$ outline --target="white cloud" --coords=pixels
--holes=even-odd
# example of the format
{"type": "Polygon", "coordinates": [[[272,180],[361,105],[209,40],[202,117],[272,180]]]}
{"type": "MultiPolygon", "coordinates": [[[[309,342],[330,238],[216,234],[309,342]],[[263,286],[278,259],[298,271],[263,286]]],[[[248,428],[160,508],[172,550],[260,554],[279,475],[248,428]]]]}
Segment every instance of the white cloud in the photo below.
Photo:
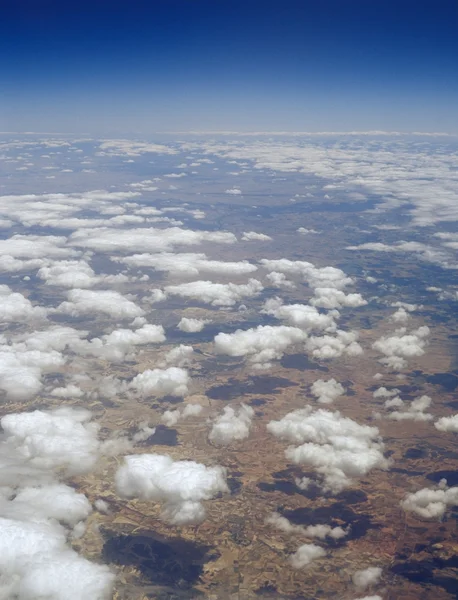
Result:
{"type": "Polygon", "coordinates": [[[157,254],[137,254],[122,258],[115,259],[130,266],[139,267],[145,266],[150,267],[156,270],[168,272],[174,275],[182,275],[188,277],[197,276],[201,273],[212,273],[222,275],[233,275],[248,274],[257,270],[257,267],[247,261],[229,262],[208,259],[205,254],[189,253],[177,253],[164,252],[157,254]]]}
{"type": "Polygon", "coordinates": [[[0,285],[0,322],[6,323],[21,322],[25,321],[45,319],[48,311],[43,307],[35,306],[25,297],[22,294],[12,291],[10,287],[6,285],[0,285]]]}
{"type": "Polygon", "coordinates": [[[144,397],[151,395],[155,395],[159,397],[169,395],[181,397],[188,395],[188,389],[189,379],[188,372],[184,369],[176,367],[170,367],[166,369],[149,369],[144,371],[133,378],[130,387],[139,392],[144,397]]]}
{"type": "Polygon", "coordinates": [[[379,437],[379,430],[375,427],[360,425],[353,420],[342,416],[340,412],[333,412],[322,409],[314,410],[310,407],[289,412],[280,421],[271,421],[267,426],[268,431],[279,438],[295,444],[303,444],[297,447],[291,446],[285,452],[286,457],[294,463],[307,465],[314,468],[323,478],[323,490],[337,493],[351,484],[351,478],[363,476],[374,468],[386,469],[389,465],[383,454],[383,444],[379,437]]]}
{"type": "Polygon", "coordinates": [[[293,289],[296,287],[294,283],[288,280],[284,274],[274,271],[272,271],[265,276],[269,281],[272,286],[280,288],[283,287],[287,289],[293,289]]]}
{"type": "Polygon", "coordinates": [[[254,411],[249,405],[241,404],[238,410],[228,406],[224,407],[223,412],[219,417],[214,420],[209,436],[209,440],[215,444],[224,446],[228,445],[233,441],[246,439],[249,435],[252,423],[252,419],[254,415],[254,411]]]}
{"type": "Polygon", "coordinates": [[[458,487],[447,488],[445,480],[442,480],[438,488],[434,489],[423,488],[412,494],[408,494],[401,504],[404,510],[409,512],[413,512],[423,518],[430,519],[442,519],[448,507],[456,506],[458,503],[458,487]]]}
{"type": "Polygon", "coordinates": [[[335,335],[313,336],[308,338],[305,344],[305,348],[307,352],[311,353],[313,357],[320,359],[330,359],[339,357],[345,354],[351,357],[355,357],[361,355],[363,350],[358,341],[358,333],[354,331],[347,332],[342,330],[336,330],[335,335]]]}
{"type": "Polygon", "coordinates": [[[57,307],[57,312],[68,314],[75,316],[97,313],[101,313],[116,319],[133,319],[145,314],[144,310],[123,295],[116,291],[110,290],[94,290],[72,289],[67,293],[68,301],[63,302],[57,307]]]}
{"type": "Polygon", "coordinates": [[[440,431],[449,432],[458,432],[458,413],[452,416],[439,418],[434,424],[436,429],[440,431]]]}
{"type": "Polygon", "coordinates": [[[318,538],[324,540],[327,536],[335,540],[341,539],[347,535],[350,532],[339,526],[333,527],[324,524],[312,525],[305,527],[301,525],[294,525],[289,520],[278,513],[274,512],[266,519],[266,523],[285,533],[298,534],[311,538],[318,538]]]}
{"type": "Polygon", "coordinates": [[[207,320],[191,318],[183,317],[178,324],[177,328],[184,332],[191,333],[200,332],[204,328],[206,324],[211,322],[207,320]]]}
{"type": "Polygon", "coordinates": [[[326,556],[326,551],[322,548],[314,544],[305,544],[300,546],[296,552],[290,556],[289,561],[292,567],[296,569],[300,569],[311,564],[315,560],[322,557],[326,556]]]}
{"type": "Polygon", "coordinates": [[[265,234],[252,231],[248,232],[243,232],[243,234],[241,239],[244,241],[271,241],[272,239],[271,237],[265,234]]]}
{"type": "Polygon", "coordinates": [[[314,291],[315,297],[310,300],[311,305],[327,309],[339,309],[343,307],[360,307],[368,304],[359,293],[345,294],[343,291],[332,288],[316,288],[314,291]]]}
{"type": "Polygon", "coordinates": [[[241,195],[242,193],[240,189],[236,188],[225,189],[225,193],[231,195],[241,195]]]}
{"type": "Polygon", "coordinates": [[[317,399],[319,403],[327,404],[332,403],[341,395],[346,393],[345,388],[333,378],[326,381],[321,379],[317,380],[312,384],[311,388],[311,392],[317,399]]]}
{"type": "Polygon", "coordinates": [[[394,335],[390,336],[383,336],[373,344],[373,348],[386,356],[379,361],[394,370],[400,370],[406,367],[408,358],[422,356],[427,343],[427,338],[430,332],[428,326],[423,326],[407,334],[406,328],[401,328],[395,331],[394,335]]]}
{"type": "Polygon", "coordinates": [[[355,586],[362,590],[363,590],[370,586],[374,585],[378,583],[381,577],[382,573],[382,568],[378,567],[368,567],[368,568],[361,570],[356,571],[352,576],[352,580],[355,586]]]}
{"type": "Polygon", "coordinates": [[[167,286],[165,288],[166,294],[176,295],[187,298],[191,298],[215,306],[232,306],[243,298],[249,298],[257,296],[263,289],[262,283],[254,279],[250,279],[247,284],[241,284],[227,283],[229,284],[214,283],[210,281],[198,281],[167,286]]]}
{"type": "Polygon", "coordinates": [[[246,330],[238,330],[234,333],[230,334],[222,333],[217,334],[214,339],[216,354],[223,354],[231,356],[248,356],[251,362],[258,364],[268,364],[273,360],[279,360],[287,348],[304,341],[307,334],[297,327],[279,326],[257,326],[259,327],[246,330]]]}
{"type": "Polygon", "coordinates": [[[168,456],[155,454],[125,456],[124,464],[118,469],[115,479],[117,493],[123,497],[130,498],[138,497],[142,500],[163,503],[162,518],[175,525],[182,525],[195,524],[203,521],[205,517],[205,509],[201,501],[208,500],[214,497],[220,492],[228,492],[225,475],[225,469],[220,466],[209,467],[193,461],[175,461],[168,456]]]}
{"type": "MultiPolygon", "coordinates": [[[[412,401],[406,411],[394,411],[388,414],[388,418],[399,421],[409,420],[416,421],[429,421],[433,419],[433,414],[423,412],[431,405],[431,397],[424,395],[412,401]]],[[[385,407],[389,408],[392,407],[399,407],[404,405],[404,402],[398,397],[385,402],[385,407]]]]}
{"type": "Polygon", "coordinates": [[[334,331],[336,327],[334,319],[335,314],[324,314],[319,312],[315,307],[301,304],[284,305],[281,299],[277,297],[267,300],[264,305],[262,312],[266,314],[271,315],[279,319],[284,320],[291,325],[303,329],[307,331],[318,330],[334,331]]]}
{"type": "Polygon", "coordinates": [[[321,268],[317,268],[311,263],[303,261],[293,261],[283,258],[274,260],[262,259],[260,262],[263,267],[269,271],[274,271],[294,276],[299,276],[313,288],[322,287],[341,289],[353,283],[353,279],[349,277],[340,269],[329,266],[321,268]]]}

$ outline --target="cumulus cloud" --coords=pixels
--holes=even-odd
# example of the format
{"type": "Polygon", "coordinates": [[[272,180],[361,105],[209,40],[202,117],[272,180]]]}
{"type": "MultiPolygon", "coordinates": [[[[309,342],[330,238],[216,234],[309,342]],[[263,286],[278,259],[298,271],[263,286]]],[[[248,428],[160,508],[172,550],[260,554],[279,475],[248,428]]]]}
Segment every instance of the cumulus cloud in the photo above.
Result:
{"type": "Polygon", "coordinates": [[[193,404],[189,403],[182,409],[168,410],[164,412],[161,418],[162,421],[166,426],[171,427],[177,424],[181,419],[185,419],[189,417],[198,416],[202,412],[203,408],[200,404],[193,404]]]}
{"type": "Polygon", "coordinates": [[[184,332],[191,333],[199,332],[211,321],[200,319],[183,317],[178,324],[177,328],[184,332]]]}
{"type": "Polygon", "coordinates": [[[452,487],[448,488],[445,480],[441,480],[439,487],[435,489],[423,488],[412,494],[408,494],[401,504],[402,508],[408,512],[413,512],[423,518],[428,519],[442,519],[448,507],[456,506],[458,503],[458,487],[452,487]]]}
{"type": "Polygon", "coordinates": [[[434,424],[435,428],[440,431],[449,432],[458,432],[458,413],[452,416],[439,418],[434,424]]]}
{"type": "Polygon", "coordinates": [[[204,242],[210,242],[226,244],[236,243],[237,239],[234,234],[221,231],[212,232],[187,230],[177,227],[161,229],[155,228],[133,228],[122,230],[103,227],[90,229],[84,228],[75,231],[70,238],[70,243],[74,246],[85,248],[100,252],[172,252],[176,246],[198,245],[204,242]]]}
{"type": "Polygon", "coordinates": [[[251,278],[247,284],[241,284],[227,283],[229,284],[214,283],[210,281],[198,281],[167,286],[165,288],[166,293],[173,295],[177,295],[186,298],[191,298],[207,304],[215,306],[232,306],[243,298],[250,298],[259,295],[263,288],[262,284],[257,280],[251,278]]]}
{"type": "Polygon", "coordinates": [[[311,392],[317,399],[319,403],[327,404],[335,402],[333,401],[346,392],[345,388],[333,378],[326,381],[321,379],[317,380],[312,384],[311,388],[311,392]]]}
{"type": "Polygon", "coordinates": [[[193,461],[174,461],[170,456],[155,454],[125,456],[124,464],[118,469],[115,477],[116,489],[119,495],[126,498],[139,498],[143,500],[161,503],[163,505],[162,518],[175,525],[186,525],[200,523],[205,519],[205,509],[202,502],[213,498],[220,492],[224,493],[229,491],[227,486],[225,469],[220,466],[209,467],[193,461]]]}
{"type": "Polygon", "coordinates": [[[249,232],[243,232],[242,238],[240,238],[244,241],[268,241],[272,240],[272,238],[266,234],[254,232],[255,231],[251,231],[249,232]]]}
{"type": "Polygon", "coordinates": [[[266,519],[266,523],[285,533],[298,534],[311,538],[318,538],[323,540],[327,537],[336,540],[341,539],[347,535],[350,532],[339,526],[333,527],[324,524],[312,525],[305,527],[301,525],[294,525],[289,520],[278,513],[274,512],[266,519]]]}
{"type": "Polygon", "coordinates": [[[284,305],[281,299],[277,297],[267,300],[265,303],[262,312],[285,321],[291,325],[308,331],[317,330],[334,331],[336,327],[334,319],[335,314],[322,314],[316,308],[312,306],[300,304],[284,305]]]}
{"type": "Polygon", "coordinates": [[[104,600],[111,598],[114,578],[108,567],[94,564],[79,556],[67,546],[67,537],[79,535],[84,529],[84,523],[93,508],[86,497],[73,488],[57,481],[56,472],[72,475],[89,471],[93,466],[98,453],[97,427],[89,422],[90,412],[83,410],[63,408],[49,412],[40,411],[5,415],[1,421],[3,433],[0,443],[0,475],[3,485],[0,502],[0,570],[2,574],[0,586],[1,597],[28,600],[39,598],[52,598],[56,600],[84,600],[88,597],[104,600]]]}
{"type": "Polygon", "coordinates": [[[189,376],[187,370],[177,367],[170,367],[166,369],[149,369],[144,371],[133,378],[130,387],[137,391],[141,396],[146,397],[152,395],[160,397],[168,395],[182,397],[188,395],[189,376]]]}
{"type": "MultiPolygon", "coordinates": [[[[430,406],[432,401],[430,397],[426,395],[424,395],[414,400],[413,400],[405,411],[394,411],[389,413],[388,418],[399,421],[409,420],[416,421],[429,421],[433,419],[433,415],[429,413],[423,412],[430,406]]],[[[401,398],[396,397],[385,402],[385,407],[390,408],[397,407],[401,407],[405,405],[401,398]]]]}
{"type": "Polygon", "coordinates": [[[351,478],[360,477],[375,468],[387,469],[389,464],[383,455],[384,446],[379,437],[378,428],[359,424],[350,418],[343,417],[339,411],[333,412],[322,409],[314,410],[310,407],[290,412],[278,421],[271,421],[267,426],[268,431],[278,438],[300,446],[290,446],[285,452],[287,459],[298,464],[305,464],[314,468],[323,479],[323,490],[337,493],[351,484],[351,478]]]}
{"type": "Polygon", "coordinates": [[[236,262],[230,262],[208,259],[205,254],[187,253],[177,253],[164,252],[156,254],[136,254],[131,256],[118,258],[115,260],[133,267],[149,267],[158,271],[162,271],[170,273],[174,275],[180,275],[188,277],[197,276],[201,273],[213,273],[221,275],[235,275],[248,274],[256,271],[258,267],[245,260],[236,262]]]}
{"type": "Polygon", "coordinates": [[[358,341],[358,333],[354,331],[347,332],[342,330],[336,330],[335,335],[312,336],[308,338],[305,344],[305,349],[314,357],[318,359],[330,359],[339,357],[343,355],[354,357],[361,355],[363,350],[358,341]]]}
{"type": "Polygon", "coordinates": [[[307,335],[304,331],[296,327],[280,326],[259,326],[246,330],[238,330],[233,334],[220,333],[214,338],[215,350],[216,354],[223,354],[231,356],[248,356],[250,361],[256,364],[268,364],[273,360],[278,360],[283,356],[284,352],[287,348],[305,340],[307,335]]]}
{"type": "Polygon", "coordinates": [[[371,346],[385,356],[379,361],[394,370],[400,370],[406,367],[408,358],[423,356],[430,331],[427,326],[423,326],[408,333],[405,328],[401,328],[395,331],[394,335],[390,336],[383,336],[371,346]]]}
{"type": "Polygon", "coordinates": [[[194,354],[193,347],[181,344],[173,348],[168,352],[165,355],[160,363],[158,363],[158,366],[163,368],[171,366],[177,367],[181,367],[188,366],[194,354]]]}
{"type": "Polygon", "coordinates": [[[314,544],[305,544],[300,546],[296,552],[290,556],[289,562],[294,569],[300,569],[309,565],[315,560],[322,557],[326,556],[326,551],[322,548],[314,544]]]}
{"type": "Polygon", "coordinates": [[[57,308],[57,312],[69,314],[72,316],[77,316],[96,313],[100,313],[118,319],[132,319],[145,315],[144,310],[132,301],[116,291],[110,290],[98,290],[98,291],[79,289],[72,289],[67,293],[68,300],[61,303],[57,308]]]}
{"type": "Polygon", "coordinates": [[[352,580],[355,586],[362,590],[363,590],[370,586],[374,585],[378,583],[381,577],[382,573],[382,568],[378,567],[368,567],[368,568],[361,570],[356,571],[352,576],[352,580]]]}
{"type": "Polygon", "coordinates": [[[314,292],[315,297],[310,300],[310,303],[314,306],[329,309],[339,309],[343,307],[360,307],[366,305],[367,301],[358,293],[345,294],[342,290],[338,290],[334,288],[325,288],[320,287],[315,289],[314,292]]]}
{"type": "Polygon", "coordinates": [[[230,444],[231,442],[246,439],[249,435],[252,423],[252,419],[254,415],[254,410],[249,405],[241,404],[238,410],[228,406],[224,407],[223,412],[219,417],[214,420],[209,436],[209,440],[215,444],[225,446],[230,444]]]}
{"type": "Polygon", "coordinates": [[[303,261],[292,261],[288,259],[278,259],[272,260],[263,258],[260,262],[263,267],[269,271],[274,271],[289,275],[301,277],[306,282],[313,288],[325,287],[328,288],[342,289],[353,283],[353,279],[349,277],[340,269],[329,266],[321,268],[317,268],[311,263],[303,261]]]}
{"type": "Polygon", "coordinates": [[[13,292],[9,286],[5,285],[0,285],[0,322],[7,323],[45,319],[48,311],[44,308],[39,306],[33,306],[29,300],[21,294],[16,292],[13,292]]]}
{"type": "Polygon", "coordinates": [[[231,195],[241,195],[242,193],[240,189],[236,188],[232,188],[225,190],[225,193],[231,195]]]}
{"type": "Polygon", "coordinates": [[[265,276],[273,287],[290,289],[294,289],[296,287],[295,284],[287,279],[284,273],[280,273],[275,271],[272,271],[265,276]]]}

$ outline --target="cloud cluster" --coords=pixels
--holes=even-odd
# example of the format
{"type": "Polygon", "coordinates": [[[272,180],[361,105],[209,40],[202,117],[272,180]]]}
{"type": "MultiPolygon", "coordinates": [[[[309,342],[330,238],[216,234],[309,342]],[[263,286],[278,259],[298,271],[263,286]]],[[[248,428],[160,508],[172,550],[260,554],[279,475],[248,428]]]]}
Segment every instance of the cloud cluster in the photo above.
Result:
{"type": "Polygon", "coordinates": [[[280,359],[287,348],[306,340],[307,334],[302,330],[296,327],[282,326],[259,326],[245,330],[238,330],[232,334],[220,333],[215,336],[214,341],[216,354],[223,354],[231,356],[248,356],[250,361],[255,364],[269,366],[271,361],[280,359]]]}
{"type": "Polygon", "coordinates": [[[85,521],[93,509],[84,495],[57,480],[57,471],[70,475],[89,471],[94,465],[99,448],[96,425],[90,423],[90,412],[83,410],[61,408],[50,412],[39,411],[6,415],[1,420],[3,432],[0,442],[0,473],[2,484],[0,491],[0,592],[3,598],[16,598],[20,600],[33,600],[37,598],[51,598],[55,600],[84,600],[89,597],[104,600],[111,598],[114,578],[108,567],[95,564],[79,556],[66,543],[70,536],[77,537],[84,533],[85,521]]]}
{"type": "Polygon", "coordinates": [[[232,306],[242,299],[254,297],[260,294],[263,289],[262,284],[257,280],[251,279],[245,284],[240,284],[230,283],[226,284],[216,283],[209,281],[198,281],[166,286],[164,291],[168,294],[197,300],[201,302],[215,306],[232,306]]]}
{"type": "Polygon", "coordinates": [[[324,524],[312,525],[305,527],[301,525],[294,525],[289,520],[278,513],[274,512],[266,519],[266,523],[285,533],[298,534],[311,538],[316,538],[324,540],[328,537],[335,540],[341,539],[349,533],[349,530],[344,530],[341,526],[333,527],[324,524]]]}
{"type": "Polygon", "coordinates": [[[301,304],[284,305],[282,300],[277,296],[266,301],[263,307],[262,312],[266,314],[271,315],[278,319],[285,321],[290,325],[309,331],[335,331],[336,327],[334,319],[335,314],[324,314],[319,312],[315,307],[307,305],[301,304]]]}
{"type": "Polygon", "coordinates": [[[427,326],[422,326],[408,333],[406,328],[401,328],[395,331],[394,335],[381,337],[371,346],[385,356],[379,361],[393,370],[401,370],[407,366],[407,359],[414,357],[423,356],[430,331],[427,326]]]}
{"type": "Polygon", "coordinates": [[[458,487],[447,487],[445,480],[441,480],[439,487],[435,489],[423,488],[412,494],[408,494],[405,499],[401,502],[401,506],[405,511],[412,512],[423,518],[430,519],[442,519],[448,507],[456,506],[458,503],[458,487]]]}
{"type": "Polygon", "coordinates": [[[354,331],[350,331],[336,330],[334,335],[312,336],[308,338],[305,344],[305,350],[317,359],[331,359],[346,355],[350,357],[355,357],[361,355],[363,351],[362,347],[358,342],[358,333],[354,331]]]}
{"type": "Polygon", "coordinates": [[[225,468],[218,466],[209,467],[193,461],[174,461],[170,456],[155,454],[143,454],[126,456],[124,463],[117,471],[115,479],[117,493],[124,498],[139,498],[143,500],[161,503],[163,505],[162,518],[172,524],[177,525],[186,525],[200,523],[205,519],[205,509],[202,501],[212,499],[219,493],[229,492],[226,482],[225,468]]]}
{"type": "Polygon", "coordinates": [[[349,418],[342,416],[340,412],[333,412],[322,409],[314,410],[310,407],[290,412],[278,421],[271,421],[267,426],[268,431],[278,438],[300,446],[291,446],[284,452],[287,459],[297,464],[304,464],[314,468],[323,479],[322,490],[337,493],[351,484],[351,479],[365,475],[374,468],[386,469],[389,465],[383,454],[384,447],[379,437],[379,430],[375,427],[361,425],[349,418]]]}
{"type": "Polygon", "coordinates": [[[144,310],[136,304],[118,292],[113,290],[98,290],[72,289],[67,294],[68,300],[61,303],[57,308],[57,312],[72,315],[70,316],[91,315],[98,313],[109,316],[115,319],[134,319],[145,314],[144,310]]]}

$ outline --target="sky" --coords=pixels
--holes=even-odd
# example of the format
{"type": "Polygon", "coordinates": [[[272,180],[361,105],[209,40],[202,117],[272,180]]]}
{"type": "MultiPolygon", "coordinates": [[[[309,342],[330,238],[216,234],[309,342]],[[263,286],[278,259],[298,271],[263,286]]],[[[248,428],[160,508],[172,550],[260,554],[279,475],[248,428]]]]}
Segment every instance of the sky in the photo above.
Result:
{"type": "Polygon", "coordinates": [[[454,0],[382,0],[262,1],[254,0],[198,0],[60,1],[8,0],[2,4],[0,31],[0,130],[86,133],[109,135],[121,133],[150,134],[159,131],[218,130],[255,131],[332,131],[375,130],[458,132],[458,3],[454,0]]]}

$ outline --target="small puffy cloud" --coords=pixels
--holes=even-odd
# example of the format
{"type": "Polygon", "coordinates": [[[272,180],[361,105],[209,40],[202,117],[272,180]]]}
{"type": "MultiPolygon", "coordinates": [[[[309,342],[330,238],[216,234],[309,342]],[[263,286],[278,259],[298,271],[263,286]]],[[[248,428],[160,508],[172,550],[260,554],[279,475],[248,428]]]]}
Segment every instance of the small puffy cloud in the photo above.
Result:
{"type": "Polygon", "coordinates": [[[117,319],[133,319],[145,314],[143,309],[117,291],[107,290],[100,290],[96,291],[80,289],[73,289],[68,292],[68,301],[62,302],[57,309],[57,312],[77,316],[96,313],[101,313],[117,319]]]}
{"type": "Polygon", "coordinates": [[[401,506],[405,511],[412,512],[423,518],[430,519],[442,519],[448,507],[456,506],[458,503],[458,487],[447,488],[445,480],[442,480],[437,489],[423,488],[412,494],[408,494],[405,499],[401,502],[401,506]]]}
{"type": "Polygon", "coordinates": [[[334,331],[336,327],[333,315],[320,313],[315,307],[301,304],[284,305],[281,299],[277,297],[269,299],[265,303],[262,312],[266,314],[271,315],[278,319],[284,320],[291,325],[308,331],[317,330],[334,331]]]}
{"type": "Polygon", "coordinates": [[[288,259],[263,259],[259,262],[266,270],[279,272],[287,275],[298,276],[308,283],[313,288],[325,287],[328,288],[342,289],[353,283],[353,279],[349,277],[340,269],[329,266],[321,268],[317,268],[311,263],[303,261],[292,261],[288,259]]]}
{"type": "Polygon", "coordinates": [[[401,307],[390,316],[390,320],[395,323],[399,324],[403,324],[407,323],[410,318],[411,318],[409,313],[407,312],[405,308],[401,307]]]}
{"type": "Polygon", "coordinates": [[[380,387],[373,392],[373,397],[376,398],[390,398],[400,393],[400,390],[396,388],[389,390],[385,387],[380,387]]]}
{"type": "Polygon", "coordinates": [[[336,330],[335,335],[312,336],[308,338],[305,345],[306,351],[310,353],[314,357],[320,359],[330,359],[339,357],[343,355],[354,357],[361,355],[363,350],[358,341],[358,333],[354,331],[347,332],[342,330],[336,330]]]}
{"type": "MultiPolygon", "coordinates": [[[[426,395],[424,395],[412,401],[406,411],[394,411],[388,414],[388,418],[399,421],[409,420],[414,421],[429,421],[433,419],[433,415],[429,413],[423,412],[430,406],[432,401],[430,397],[426,395]]],[[[385,402],[385,407],[389,408],[392,407],[399,407],[404,405],[404,402],[398,397],[397,397],[385,402]]]]}
{"type": "Polygon", "coordinates": [[[355,586],[362,590],[363,590],[370,586],[374,585],[378,583],[381,577],[382,573],[382,568],[378,567],[368,567],[368,568],[361,570],[356,571],[352,576],[352,580],[355,586]]]}
{"type": "Polygon", "coordinates": [[[73,349],[84,355],[90,355],[107,360],[118,362],[124,360],[132,351],[134,347],[142,345],[155,344],[165,341],[164,328],[160,325],[153,325],[147,323],[135,330],[127,329],[116,329],[109,334],[105,335],[100,338],[92,338],[90,342],[85,341],[75,345],[73,349]]]}
{"type": "Polygon", "coordinates": [[[311,305],[327,309],[339,309],[343,307],[359,307],[367,305],[367,301],[363,299],[361,295],[357,293],[346,294],[340,289],[319,287],[314,290],[315,297],[310,300],[311,305]]]}
{"type": "Polygon", "coordinates": [[[223,412],[213,423],[209,436],[209,440],[215,444],[224,446],[229,444],[233,441],[237,441],[245,439],[249,436],[250,431],[254,414],[253,408],[242,403],[238,410],[228,406],[224,407],[223,412]]]}
{"type": "Polygon", "coordinates": [[[297,464],[304,464],[314,468],[323,478],[323,490],[336,493],[349,486],[352,478],[363,476],[375,468],[387,469],[388,463],[383,454],[384,447],[379,437],[378,428],[359,424],[353,420],[342,416],[340,412],[333,412],[322,409],[314,410],[310,407],[290,412],[278,421],[271,421],[267,426],[268,431],[276,437],[300,446],[290,446],[285,452],[287,459],[297,464]]]}
{"type": "Polygon", "coordinates": [[[242,193],[240,189],[236,188],[225,189],[225,193],[231,195],[241,195],[242,193]]]}
{"type": "Polygon", "coordinates": [[[250,279],[247,284],[241,284],[227,283],[229,284],[214,283],[210,281],[198,281],[168,286],[165,287],[166,294],[177,295],[186,298],[191,298],[207,304],[215,306],[233,306],[237,302],[244,298],[250,298],[259,295],[264,288],[258,280],[250,279]]]}
{"type": "Polygon", "coordinates": [[[265,276],[273,287],[290,289],[294,289],[296,287],[295,284],[287,279],[284,273],[280,273],[275,271],[272,271],[265,276]]]}
{"type": "Polygon", "coordinates": [[[335,399],[346,392],[345,388],[333,378],[326,381],[320,379],[314,382],[311,387],[311,392],[317,399],[319,403],[328,404],[333,403],[335,399]]]}
{"type": "Polygon", "coordinates": [[[184,525],[200,523],[205,519],[205,510],[202,501],[209,500],[218,494],[228,492],[225,470],[222,466],[209,467],[193,461],[174,461],[170,456],[155,454],[125,456],[124,464],[118,469],[115,477],[116,489],[119,495],[126,498],[139,498],[143,500],[161,503],[163,505],[162,518],[175,525],[184,525]]]}
{"type": "Polygon", "coordinates": [[[167,410],[163,414],[161,418],[162,421],[166,426],[171,427],[177,424],[181,419],[185,419],[189,417],[198,416],[202,412],[203,408],[200,404],[190,404],[192,403],[186,405],[184,409],[167,410]]]}
{"type": "Polygon", "coordinates": [[[423,326],[407,334],[406,328],[400,328],[391,336],[383,336],[372,345],[374,349],[380,352],[385,356],[379,361],[394,370],[400,370],[406,367],[408,358],[423,356],[430,331],[427,326],[423,326]]]}
{"type": "Polygon", "coordinates": [[[244,241],[271,241],[272,239],[271,237],[265,234],[259,233],[252,231],[248,232],[243,232],[242,238],[240,238],[244,241]]]}
{"type": "Polygon", "coordinates": [[[308,229],[303,227],[299,227],[296,231],[301,234],[305,235],[310,234],[318,234],[319,232],[314,229],[308,229]]]}
{"type": "Polygon", "coordinates": [[[294,525],[289,520],[278,513],[274,512],[266,519],[266,523],[285,533],[298,534],[311,538],[316,538],[323,539],[329,537],[335,540],[344,538],[349,532],[341,527],[333,527],[324,524],[312,525],[305,527],[301,525],[294,525]]]}
{"type": "Polygon", "coordinates": [[[31,302],[20,293],[13,292],[9,286],[5,285],[0,285],[0,322],[8,323],[45,319],[48,311],[45,308],[37,306],[33,306],[31,302]]]}
{"type": "Polygon", "coordinates": [[[86,261],[65,260],[56,262],[50,266],[44,266],[40,268],[37,274],[39,278],[45,281],[46,285],[56,286],[70,288],[89,288],[96,284],[100,280],[96,276],[94,271],[86,261]]]}
{"type": "Polygon", "coordinates": [[[183,317],[178,324],[177,328],[184,332],[189,333],[193,333],[202,331],[202,330],[209,321],[207,320],[192,318],[183,317]]]}
{"type": "Polygon", "coordinates": [[[139,392],[141,396],[146,397],[152,395],[160,397],[170,395],[180,397],[186,396],[188,392],[189,376],[187,370],[177,367],[170,367],[166,369],[149,369],[144,371],[133,378],[130,387],[139,392]]]}
{"type": "Polygon", "coordinates": [[[181,345],[174,347],[170,351],[166,353],[162,361],[157,365],[162,368],[171,366],[178,367],[183,367],[188,366],[194,354],[193,346],[181,345]]]}
{"type": "Polygon", "coordinates": [[[440,431],[449,432],[458,432],[458,414],[448,417],[443,417],[438,419],[434,424],[435,428],[440,431]]]}
{"type": "Polygon", "coordinates": [[[326,551],[322,548],[314,544],[305,544],[300,546],[296,552],[290,556],[289,562],[294,569],[300,569],[309,565],[315,560],[322,557],[326,556],[326,551]]]}
{"type": "Polygon", "coordinates": [[[214,341],[216,354],[222,354],[232,356],[248,356],[251,362],[258,364],[267,364],[274,360],[279,360],[283,355],[287,348],[305,340],[307,335],[304,331],[296,327],[280,326],[260,326],[246,330],[238,330],[232,334],[220,333],[215,336],[214,341]]]}

